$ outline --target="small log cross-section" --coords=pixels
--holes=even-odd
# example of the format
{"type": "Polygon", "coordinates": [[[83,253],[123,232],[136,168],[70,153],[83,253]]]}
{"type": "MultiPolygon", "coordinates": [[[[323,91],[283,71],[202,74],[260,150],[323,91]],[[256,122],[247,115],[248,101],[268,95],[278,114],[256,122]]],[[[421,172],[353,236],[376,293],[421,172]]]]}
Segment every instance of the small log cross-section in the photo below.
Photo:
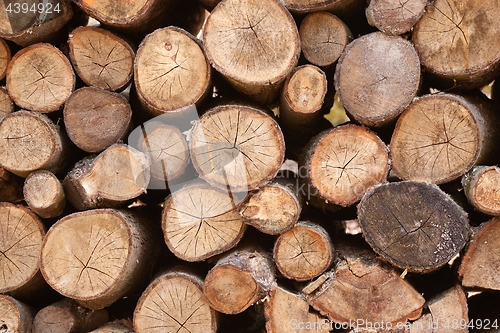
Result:
{"type": "Polygon", "coordinates": [[[134,53],[131,47],[122,39],[106,30],[94,27],[85,26],[77,28],[70,33],[68,41],[70,59],[78,75],[87,85],[112,91],[116,91],[120,90],[130,83],[133,73],[134,53]]]}
{"type": "Polygon", "coordinates": [[[299,222],[295,227],[279,236],[274,247],[273,255],[276,265],[285,278],[301,281],[305,281],[310,280],[318,276],[328,269],[333,260],[333,247],[332,242],[327,232],[321,226],[308,222],[299,222]]]}
{"type": "Polygon", "coordinates": [[[148,279],[154,259],[156,242],[144,222],[139,220],[133,213],[110,209],[97,209],[68,215],[57,222],[49,230],[42,245],[41,258],[41,271],[48,284],[55,290],[65,296],[76,300],[82,305],[91,309],[101,309],[110,305],[117,300],[138,288],[148,279]]]}
{"type": "Polygon", "coordinates": [[[25,48],[15,54],[10,63],[7,71],[6,82],[7,89],[11,97],[19,107],[33,111],[40,112],[50,112],[58,110],[70,95],[74,89],[76,80],[71,64],[64,54],[58,49],[50,44],[44,43],[38,43],[25,48]]]}
{"type": "Polygon", "coordinates": [[[338,62],[334,78],[335,88],[349,116],[364,125],[379,127],[394,121],[397,117],[410,103],[416,95],[420,85],[420,63],[417,52],[409,41],[397,36],[388,36],[379,31],[358,38],[348,45],[338,62]]]}
{"type": "Polygon", "coordinates": [[[55,175],[49,171],[45,170],[39,170],[32,173],[26,178],[23,189],[24,199],[32,211],[43,218],[52,218],[61,215],[66,205],[66,197],[62,185],[55,175]]]}
{"type": "Polygon", "coordinates": [[[404,1],[396,0],[371,0],[366,10],[366,16],[368,23],[383,32],[390,35],[400,35],[411,30],[411,29],[423,15],[427,4],[427,0],[408,0],[404,1]]]}
{"type": "Polygon", "coordinates": [[[311,63],[322,68],[332,66],[338,59],[347,45],[352,41],[353,37],[351,32],[347,26],[338,18],[334,15],[328,12],[315,12],[308,15],[302,20],[299,31],[302,51],[306,59],[311,63]]]}
{"type": "Polygon", "coordinates": [[[473,168],[462,177],[462,185],[468,201],[475,209],[485,214],[496,216],[500,216],[500,169],[496,166],[477,166],[473,168]]]}
{"type": "Polygon", "coordinates": [[[32,332],[32,325],[34,314],[34,310],[27,305],[7,295],[0,295],[0,332],[4,333],[21,333],[32,332]]]}
{"type": "Polygon", "coordinates": [[[382,185],[371,190],[363,198],[358,206],[358,220],[365,239],[377,253],[396,266],[412,272],[427,272],[438,269],[454,257],[466,244],[469,234],[469,226],[466,212],[445,193],[434,184],[404,181],[382,185]]]}
{"type": "Polygon", "coordinates": [[[98,153],[104,150],[121,139],[126,135],[131,123],[132,111],[127,99],[122,95],[96,88],[88,87],[83,87],[72,93],[65,104],[63,114],[66,131],[71,141],[79,148],[90,153],[98,153]]]}
{"type": "Polygon", "coordinates": [[[166,27],[155,31],[144,38],[138,49],[134,66],[134,79],[138,97],[143,106],[154,115],[159,115],[165,112],[177,110],[202,101],[210,91],[211,81],[211,69],[199,41],[189,33],[182,29],[175,27],[166,27]]]}
{"type": "Polygon", "coordinates": [[[194,166],[202,178],[212,185],[225,189],[229,187],[232,192],[244,192],[252,190],[264,185],[275,177],[284,160],[285,148],[283,135],[276,121],[262,110],[252,107],[240,105],[224,105],[213,108],[201,116],[200,121],[195,127],[192,133],[190,145],[191,158],[194,166]]]}
{"type": "Polygon", "coordinates": [[[211,307],[220,312],[228,314],[236,314],[242,312],[255,303],[265,298],[268,294],[271,288],[275,283],[275,272],[271,257],[269,255],[250,249],[241,249],[228,253],[218,260],[216,264],[207,274],[204,281],[203,291],[211,307]]]}
{"type": "Polygon", "coordinates": [[[123,144],[115,144],[110,147],[94,158],[86,158],[78,162],[63,180],[63,186],[68,200],[76,209],[81,210],[96,208],[113,207],[122,206],[131,200],[146,192],[146,189],[150,179],[149,166],[149,162],[147,156],[131,147],[123,144]]]}
{"type": "Polygon", "coordinates": [[[224,76],[236,89],[263,104],[269,104],[274,100],[284,80],[297,63],[300,53],[298,29],[290,13],[276,0],[224,0],[213,10],[207,20],[204,30],[203,40],[208,59],[214,68],[224,76]]]}
{"type": "Polygon", "coordinates": [[[476,99],[448,94],[425,95],[415,101],[406,109],[398,120],[391,139],[390,150],[393,171],[400,178],[405,180],[426,181],[438,184],[445,183],[460,177],[476,163],[487,163],[492,160],[499,138],[498,128],[499,124],[497,117],[488,106],[476,99]]]}
{"type": "Polygon", "coordinates": [[[13,112],[14,110],[14,104],[7,91],[4,87],[0,87],[0,120],[8,114],[13,112]]]}
{"type": "Polygon", "coordinates": [[[307,195],[307,200],[316,206],[331,210],[349,206],[360,200],[364,193],[372,187],[385,182],[389,171],[389,155],[387,147],[377,135],[363,127],[349,124],[337,127],[331,130],[326,131],[313,138],[306,149],[306,153],[302,155],[299,161],[299,168],[305,167],[306,176],[301,178],[306,187],[307,195]]]}
{"type": "Polygon", "coordinates": [[[466,287],[483,288],[495,290],[500,290],[500,277],[498,273],[500,269],[500,218],[496,217],[490,221],[482,225],[479,231],[474,235],[472,240],[469,244],[458,272],[462,279],[462,285],[466,287]]]}
{"type": "Polygon", "coordinates": [[[447,87],[457,87],[471,89],[480,87],[492,81],[500,73],[500,28],[496,23],[500,14],[500,8],[496,0],[474,0],[465,2],[461,0],[437,0],[429,3],[426,12],[414,27],[412,39],[419,54],[424,69],[445,82],[447,87]]]}
{"type": "Polygon", "coordinates": [[[6,76],[7,68],[11,60],[11,53],[10,49],[8,45],[4,40],[0,38],[0,80],[4,80],[2,79],[6,76]]]}
{"type": "Polygon", "coordinates": [[[163,273],[152,282],[144,292],[140,298],[135,309],[133,319],[134,331],[137,333],[156,332],[167,333],[188,332],[195,333],[215,333],[217,329],[216,311],[212,309],[202,291],[202,281],[194,275],[179,271],[163,273]]]}
{"type": "Polygon", "coordinates": [[[205,185],[192,185],[183,188],[173,193],[166,199],[162,215],[162,226],[165,241],[170,250],[178,257],[187,261],[200,261],[234,247],[242,237],[245,230],[245,225],[238,214],[232,193],[205,185]]]}

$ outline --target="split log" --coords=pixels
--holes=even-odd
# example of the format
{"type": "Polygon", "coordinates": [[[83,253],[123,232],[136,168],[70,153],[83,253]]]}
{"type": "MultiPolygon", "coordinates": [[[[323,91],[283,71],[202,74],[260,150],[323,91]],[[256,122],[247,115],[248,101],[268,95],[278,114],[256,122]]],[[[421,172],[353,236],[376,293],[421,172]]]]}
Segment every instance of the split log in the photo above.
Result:
{"type": "Polygon", "coordinates": [[[98,328],[88,333],[135,333],[132,329],[125,326],[119,323],[112,322],[98,328]]]}
{"type": "Polygon", "coordinates": [[[398,0],[370,0],[368,7],[366,9],[366,16],[368,23],[383,32],[389,35],[400,35],[410,31],[413,26],[417,23],[424,13],[427,4],[427,0],[411,0],[403,2],[398,0]]]}
{"type": "Polygon", "coordinates": [[[308,1],[300,0],[283,0],[284,4],[287,8],[291,12],[295,14],[303,14],[320,11],[328,11],[333,13],[339,15],[345,16],[351,14],[364,7],[365,2],[360,0],[306,0],[308,1]]]}
{"type": "Polygon", "coordinates": [[[39,271],[40,257],[40,253],[43,239],[45,235],[45,227],[36,215],[27,208],[23,206],[18,206],[10,203],[0,202],[0,230],[2,231],[0,239],[0,272],[3,278],[0,281],[0,292],[15,295],[15,297],[22,297],[34,293],[44,285],[43,279],[39,271]]]}
{"type": "Polygon", "coordinates": [[[7,68],[11,60],[11,52],[9,47],[7,43],[1,37],[0,40],[0,80],[4,80],[2,79],[6,76],[7,68]]]}
{"type": "Polygon", "coordinates": [[[37,313],[33,321],[33,333],[73,333],[88,332],[99,327],[108,321],[108,314],[106,310],[90,310],[80,306],[75,301],[68,299],[64,299],[60,301],[43,308],[37,313]]]}
{"type": "Polygon", "coordinates": [[[111,209],[99,209],[70,214],[61,219],[52,226],[46,236],[42,245],[41,256],[41,271],[48,284],[55,290],[66,297],[74,299],[81,305],[94,310],[101,309],[110,305],[122,297],[136,291],[150,278],[150,272],[156,256],[156,242],[146,223],[133,213],[111,209]]]}
{"type": "Polygon", "coordinates": [[[14,104],[7,91],[4,87],[0,87],[0,120],[4,117],[10,113],[14,112],[14,104]]]}
{"type": "Polygon", "coordinates": [[[299,189],[299,179],[296,177],[285,177],[283,173],[279,173],[272,182],[260,188],[255,192],[250,194],[239,207],[239,213],[244,222],[254,227],[264,233],[272,235],[278,235],[292,228],[298,221],[304,205],[304,198],[299,189]]]}
{"type": "Polygon", "coordinates": [[[442,86],[465,89],[478,88],[489,83],[500,74],[500,28],[493,24],[500,14],[500,9],[496,4],[496,0],[475,0],[465,3],[460,0],[436,0],[428,4],[426,12],[414,27],[412,40],[420,57],[424,70],[430,73],[434,79],[432,83],[437,83],[436,79],[443,81],[442,86]]]}
{"type": "Polygon", "coordinates": [[[85,158],[77,163],[74,167],[63,180],[63,186],[69,203],[79,210],[108,207],[117,207],[125,205],[127,202],[146,192],[146,189],[150,179],[149,166],[149,162],[147,156],[133,148],[127,145],[121,144],[114,144],[96,157],[92,158],[85,158]]]}
{"type": "Polygon", "coordinates": [[[66,205],[66,197],[61,183],[52,172],[45,170],[39,170],[30,174],[25,180],[23,189],[24,199],[32,211],[42,218],[53,218],[61,215],[66,205]]]}
{"type": "Polygon", "coordinates": [[[332,66],[338,59],[346,47],[352,40],[353,36],[349,28],[336,16],[328,12],[319,11],[309,14],[301,21],[299,32],[302,51],[305,57],[310,63],[323,68],[332,66]]]}
{"type": "Polygon", "coordinates": [[[64,108],[63,114],[66,131],[71,141],[79,148],[90,153],[99,153],[118,141],[124,139],[131,125],[132,111],[130,105],[127,100],[123,95],[92,87],[84,87],[73,92],[66,102],[64,108]]]}
{"type": "Polygon", "coordinates": [[[69,51],[69,56],[77,74],[85,84],[95,87],[112,91],[118,91],[124,88],[131,82],[133,73],[134,52],[128,43],[116,35],[106,30],[95,27],[86,26],[77,28],[70,33],[68,41],[69,51]]]}
{"type": "Polygon", "coordinates": [[[325,333],[330,332],[331,325],[329,321],[317,314],[310,311],[310,306],[301,296],[290,292],[278,286],[273,286],[270,292],[270,296],[264,303],[265,308],[266,326],[267,333],[287,333],[291,331],[299,333],[325,333]]]}
{"type": "Polygon", "coordinates": [[[277,0],[245,0],[243,4],[240,0],[224,0],[212,11],[206,22],[203,38],[205,50],[208,58],[213,67],[227,79],[234,88],[262,104],[270,104],[276,97],[285,79],[296,65],[300,54],[300,45],[297,27],[291,15],[277,0]]]}
{"type": "Polygon", "coordinates": [[[496,290],[500,290],[500,278],[497,272],[500,268],[500,255],[498,250],[500,247],[500,222],[499,218],[495,217],[491,221],[484,223],[474,235],[470,243],[464,256],[458,272],[461,277],[463,287],[483,288],[496,290]]]}
{"type": "Polygon", "coordinates": [[[27,305],[9,296],[0,294],[0,314],[3,314],[0,318],[0,332],[13,333],[24,333],[32,331],[32,323],[34,315],[34,310],[27,305]]]}
{"type": "Polygon", "coordinates": [[[0,12],[0,37],[10,40],[24,47],[39,42],[54,42],[60,34],[64,32],[63,28],[73,17],[74,13],[71,4],[70,0],[59,0],[54,2],[34,0],[28,0],[21,2],[17,2],[9,1],[2,4],[0,12]]]}
{"type": "Polygon", "coordinates": [[[392,166],[394,173],[403,180],[426,181],[438,184],[445,183],[460,177],[475,164],[487,164],[494,161],[499,135],[498,129],[499,123],[498,119],[490,105],[477,98],[447,94],[425,95],[413,102],[405,111],[398,120],[390,141],[392,166]]]}
{"type": "Polygon", "coordinates": [[[469,234],[468,214],[435,184],[405,181],[382,185],[373,189],[365,194],[358,206],[358,219],[365,239],[375,252],[396,266],[409,271],[423,273],[435,270],[443,266],[461,251],[467,242],[469,234]]]}
{"type": "Polygon", "coordinates": [[[236,245],[242,237],[245,230],[245,225],[238,214],[233,195],[227,191],[205,185],[192,185],[183,188],[171,194],[165,201],[162,216],[162,227],[165,241],[170,251],[180,259],[191,262],[200,261],[230,249],[236,245]]]}
{"type": "Polygon", "coordinates": [[[334,78],[335,88],[350,118],[354,119],[364,125],[378,127],[386,125],[394,121],[411,102],[418,92],[420,84],[420,64],[417,52],[409,41],[397,36],[388,36],[380,32],[375,32],[358,38],[348,45],[338,61],[334,78]]]}
{"type": "Polygon", "coordinates": [[[6,82],[6,86],[12,99],[19,107],[33,111],[40,112],[52,112],[59,109],[70,95],[74,89],[76,80],[71,64],[64,54],[57,48],[49,44],[44,43],[40,43],[24,48],[15,54],[11,61],[7,70],[6,82]]]}
{"type": "Polygon", "coordinates": [[[356,328],[366,328],[369,322],[397,324],[416,319],[420,317],[425,300],[410,284],[400,277],[396,270],[378,260],[372,252],[350,245],[336,243],[341,258],[336,265],[335,269],[324,274],[304,288],[303,291],[310,305],[331,320],[338,323],[351,323],[356,328]]]}
{"type": "Polygon", "coordinates": [[[333,260],[333,247],[332,242],[326,230],[319,225],[307,222],[299,222],[295,227],[279,236],[274,246],[273,257],[277,267],[284,277],[300,281],[305,281],[310,280],[318,276],[327,270],[330,266],[333,260]]]}
{"type": "Polygon", "coordinates": [[[16,203],[20,202],[24,199],[23,196],[23,181],[21,177],[16,176],[10,172],[1,167],[0,168],[0,202],[7,202],[16,203]]]}
{"type": "Polygon", "coordinates": [[[462,177],[462,185],[468,201],[475,209],[485,214],[496,216],[500,216],[500,168],[493,166],[477,166],[473,168],[462,177]]]}
{"type": "Polygon", "coordinates": [[[200,41],[184,30],[176,27],[167,27],[158,30],[146,36],[141,43],[137,52],[134,67],[134,80],[137,93],[142,106],[155,116],[187,107],[193,104],[198,104],[210,93],[211,81],[211,69],[203,50],[200,41]]]}
{"type": "Polygon", "coordinates": [[[56,173],[60,171],[65,167],[66,163],[65,159],[67,155],[67,139],[61,132],[59,126],[55,125],[49,118],[42,114],[22,110],[7,115],[0,123],[0,165],[5,169],[21,177],[26,177],[33,171],[41,169],[45,169],[56,173]]]}
{"type": "Polygon", "coordinates": [[[196,332],[215,333],[217,330],[217,321],[216,312],[210,307],[208,302],[202,291],[203,280],[192,274],[179,271],[164,273],[151,282],[140,298],[135,309],[133,318],[134,330],[137,333],[144,333],[157,329],[162,332],[168,333],[183,332],[196,332]]]}
{"type": "Polygon", "coordinates": [[[231,192],[243,192],[253,190],[266,184],[275,177],[284,160],[285,148],[283,135],[276,121],[262,109],[241,105],[234,104],[218,106],[211,109],[200,117],[200,121],[195,126],[192,133],[190,144],[191,159],[196,170],[202,178],[212,185],[225,189],[229,188],[231,192]]]}
{"type": "Polygon", "coordinates": [[[301,180],[305,188],[308,202],[318,207],[332,211],[349,206],[360,200],[364,193],[374,186],[386,182],[389,169],[389,156],[387,147],[378,136],[366,128],[355,125],[348,124],[324,132],[312,139],[299,161],[299,170],[305,170],[305,178],[302,174],[301,180]]]}
{"type": "Polygon", "coordinates": [[[236,314],[242,312],[252,305],[268,296],[271,288],[275,283],[275,270],[270,256],[265,253],[247,248],[230,252],[219,259],[214,267],[209,271],[204,280],[203,291],[211,307],[220,312],[228,314],[236,314]]]}

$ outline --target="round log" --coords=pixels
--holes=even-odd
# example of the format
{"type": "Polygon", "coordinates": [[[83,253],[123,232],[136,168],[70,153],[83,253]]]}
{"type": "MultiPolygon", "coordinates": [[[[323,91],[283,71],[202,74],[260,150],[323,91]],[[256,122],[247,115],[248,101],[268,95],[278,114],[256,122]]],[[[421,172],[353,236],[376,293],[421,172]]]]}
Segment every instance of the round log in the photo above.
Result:
{"type": "Polygon", "coordinates": [[[423,273],[435,270],[443,266],[456,255],[465,245],[469,236],[469,226],[467,213],[446,194],[434,184],[404,181],[382,185],[373,189],[366,194],[358,205],[358,220],[365,239],[378,254],[396,266],[409,271],[423,273]]]}
{"type": "Polygon", "coordinates": [[[485,214],[496,216],[500,216],[500,168],[493,166],[477,166],[473,168],[462,177],[462,185],[468,201],[475,209],[485,214]]]}
{"type": "Polygon", "coordinates": [[[364,125],[378,127],[386,125],[394,121],[409,104],[417,94],[420,84],[420,61],[412,43],[398,36],[388,36],[380,32],[375,32],[358,38],[348,45],[338,61],[334,78],[335,88],[349,116],[364,125]]]}
{"type": "Polygon", "coordinates": [[[0,314],[2,314],[2,318],[0,318],[0,332],[13,333],[24,333],[32,331],[32,323],[34,315],[34,310],[27,305],[9,296],[0,294],[0,314]]]}
{"type": "Polygon", "coordinates": [[[4,80],[2,79],[6,76],[7,68],[11,60],[11,53],[10,49],[8,45],[5,41],[4,39],[0,38],[0,80],[4,80]]]}
{"type": "Polygon", "coordinates": [[[236,89],[263,104],[269,104],[275,99],[285,79],[296,65],[300,54],[300,45],[297,27],[291,15],[278,1],[271,0],[222,0],[211,13],[207,20],[204,30],[203,38],[205,50],[208,58],[213,67],[225,77],[236,89]]]}
{"type": "Polygon", "coordinates": [[[30,174],[25,180],[23,189],[24,199],[32,211],[42,218],[53,218],[61,215],[66,205],[66,197],[61,183],[52,172],[45,170],[39,170],[30,174]]]}
{"type": "Polygon", "coordinates": [[[368,23],[383,32],[389,35],[400,35],[410,31],[413,26],[417,23],[424,13],[427,4],[427,0],[411,0],[402,2],[398,0],[370,0],[368,7],[366,9],[366,16],[368,23]]]}
{"type": "Polygon", "coordinates": [[[63,104],[70,95],[74,89],[76,80],[71,64],[64,54],[57,48],[49,44],[44,43],[40,43],[24,48],[15,54],[11,61],[7,70],[6,86],[12,99],[19,107],[33,111],[40,112],[52,112],[61,108],[63,104]]]}
{"type": "Polygon", "coordinates": [[[284,5],[293,13],[298,14],[303,14],[320,11],[328,11],[333,13],[337,15],[347,16],[351,14],[364,7],[366,1],[358,0],[292,0],[283,0],[284,5]]]}
{"type": "Polygon", "coordinates": [[[14,112],[14,104],[7,91],[4,87],[0,87],[0,120],[4,117],[10,113],[14,112]]]}

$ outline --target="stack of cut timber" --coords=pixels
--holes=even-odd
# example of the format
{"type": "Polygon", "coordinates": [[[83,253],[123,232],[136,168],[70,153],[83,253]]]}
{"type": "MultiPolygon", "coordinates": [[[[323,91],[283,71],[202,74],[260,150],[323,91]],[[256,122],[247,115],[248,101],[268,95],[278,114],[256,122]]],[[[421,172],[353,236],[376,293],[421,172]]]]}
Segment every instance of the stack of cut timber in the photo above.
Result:
{"type": "Polygon", "coordinates": [[[500,332],[500,148],[500,5],[498,0],[70,0],[48,1],[3,1],[0,5],[0,333],[292,333],[360,332],[369,333],[431,333],[500,332]]]}

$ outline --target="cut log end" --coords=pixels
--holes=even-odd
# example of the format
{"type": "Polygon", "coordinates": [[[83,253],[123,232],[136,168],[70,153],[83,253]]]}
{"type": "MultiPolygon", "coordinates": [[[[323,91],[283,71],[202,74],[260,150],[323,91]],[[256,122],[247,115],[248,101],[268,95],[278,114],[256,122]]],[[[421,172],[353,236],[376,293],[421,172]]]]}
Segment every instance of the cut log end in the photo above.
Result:
{"type": "Polygon", "coordinates": [[[472,169],[462,177],[462,184],[464,188],[464,192],[470,204],[479,211],[485,214],[499,216],[500,214],[500,193],[499,189],[500,179],[500,169],[495,166],[477,166],[472,169]]]}
{"type": "Polygon", "coordinates": [[[397,0],[371,0],[366,10],[366,16],[368,23],[383,32],[390,35],[400,35],[409,31],[414,26],[424,13],[427,2],[426,0],[412,0],[404,2],[401,2],[397,0]]]}
{"type": "Polygon", "coordinates": [[[2,316],[0,319],[0,332],[13,333],[17,333],[32,332],[32,323],[34,315],[34,311],[27,305],[9,296],[5,295],[0,295],[0,313],[2,316]]]}
{"type": "Polygon", "coordinates": [[[39,170],[30,174],[25,181],[23,190],[24,198],[26,202],[33,212],[43,218],[52,218],[61,215],[66,205],[66,200],[62,185],[55,175],[49,171],[45,170],[39,170]]]}
{"type": "Polygon", "coordinates": [[[7,43],[1,37],[0,40],[0,80],[4,80],[2,79],[6,76],[7,68],[11,60],[11,52],[9,47],[7,43]]]}
{"type": "Polygon", "coordinates": [[[0,119],[13,112],[14,112],[14,104],[7,91],[4,87],[0,87],[0,119]]]}

